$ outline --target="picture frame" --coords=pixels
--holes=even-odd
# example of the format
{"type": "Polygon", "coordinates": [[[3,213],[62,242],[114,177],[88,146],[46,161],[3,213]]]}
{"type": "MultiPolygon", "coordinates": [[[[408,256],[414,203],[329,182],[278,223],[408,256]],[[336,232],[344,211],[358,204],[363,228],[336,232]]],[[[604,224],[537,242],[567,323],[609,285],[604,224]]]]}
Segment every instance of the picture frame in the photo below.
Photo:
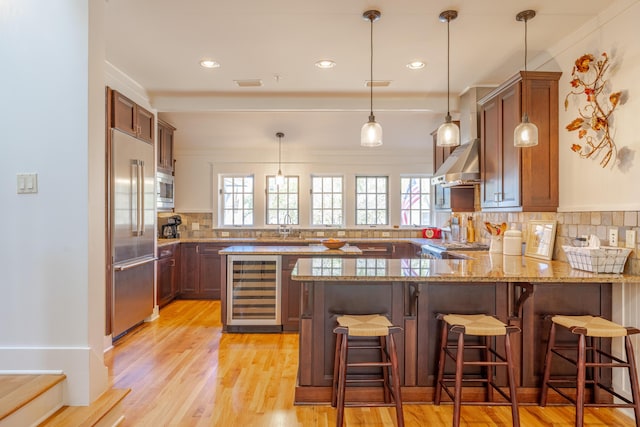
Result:
{"type": "Polygon", "coordinates": [[[557,222],[554,220],[533,220],[528,222],[527,227],[525,256],[547,260],[551,260],[553,255],[557,222]]]}

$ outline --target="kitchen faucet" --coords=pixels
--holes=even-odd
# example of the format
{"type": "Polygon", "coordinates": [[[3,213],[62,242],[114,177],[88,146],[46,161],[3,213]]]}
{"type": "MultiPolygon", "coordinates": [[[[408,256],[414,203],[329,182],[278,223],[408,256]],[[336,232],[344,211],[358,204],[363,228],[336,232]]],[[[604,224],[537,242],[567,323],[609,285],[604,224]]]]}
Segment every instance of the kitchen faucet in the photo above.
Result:
{"type": "Polygon", "coordinates": [[[292,222],[290,215],[287,212],[284,216],[283,221],[280,225],[279,228],[279,234],[284,238],[288,237],[291,231],[291,227],[290,226],[292,222]]]}

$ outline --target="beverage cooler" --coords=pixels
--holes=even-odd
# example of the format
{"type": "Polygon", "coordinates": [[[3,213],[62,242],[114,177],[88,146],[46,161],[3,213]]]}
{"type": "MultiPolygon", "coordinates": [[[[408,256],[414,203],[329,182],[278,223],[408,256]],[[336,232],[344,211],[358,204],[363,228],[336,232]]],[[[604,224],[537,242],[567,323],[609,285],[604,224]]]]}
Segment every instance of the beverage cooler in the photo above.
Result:
{"type": "Polygon", "coordinates": [[[281,257],[277,255],[233,255],[228,257],[227,273],[227,325],[248,326],[275,326],[280,327],[281,323],[280,309],[281,293],[281,257]]]}

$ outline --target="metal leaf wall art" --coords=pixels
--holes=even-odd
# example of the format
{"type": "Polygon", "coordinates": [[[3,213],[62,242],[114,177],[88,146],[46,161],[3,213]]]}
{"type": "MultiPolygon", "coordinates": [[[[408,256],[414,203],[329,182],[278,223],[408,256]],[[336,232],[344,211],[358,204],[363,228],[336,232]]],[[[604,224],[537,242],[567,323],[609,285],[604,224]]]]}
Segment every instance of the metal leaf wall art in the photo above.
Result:
{"type": "Polygon", "coordinates": [[[590,54],[583,55],[576,60],[572,71],[570,84],[572,89],[565,98],[564,106],[566,111],[569,105],[569,98],[577,95],[579,100],[586,100],[586,104],[578,106],[578,116],[565,127],[569,132],[578,131],[579,143],[573,143],[571,149],[582,158],[595,158],[601,155],[600,164],[603,168],[607,166],[612,158],[615,159],[617,155],[617,149],[610,130],[611,116],[621,99],[621,92],[614,92],[607,96],[607,87],[608,81],[605,77],[610,65],[607,53],[603,52],[597,61],[594,55],[590,54]]]}

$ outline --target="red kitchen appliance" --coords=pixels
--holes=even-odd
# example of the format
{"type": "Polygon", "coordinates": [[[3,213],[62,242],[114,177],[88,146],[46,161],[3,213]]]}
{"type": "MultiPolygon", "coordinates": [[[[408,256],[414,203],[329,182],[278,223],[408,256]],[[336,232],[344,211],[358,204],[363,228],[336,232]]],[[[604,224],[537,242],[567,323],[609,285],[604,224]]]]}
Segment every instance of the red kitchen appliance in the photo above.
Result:
{"type": "Polygon", "coordinates": [[[424,238],[433,239],[441,239],[442,237],[442,231],[440,228],[434,227],[428,227],[424,229],[423,230],[423,236],[424,238]]]}

